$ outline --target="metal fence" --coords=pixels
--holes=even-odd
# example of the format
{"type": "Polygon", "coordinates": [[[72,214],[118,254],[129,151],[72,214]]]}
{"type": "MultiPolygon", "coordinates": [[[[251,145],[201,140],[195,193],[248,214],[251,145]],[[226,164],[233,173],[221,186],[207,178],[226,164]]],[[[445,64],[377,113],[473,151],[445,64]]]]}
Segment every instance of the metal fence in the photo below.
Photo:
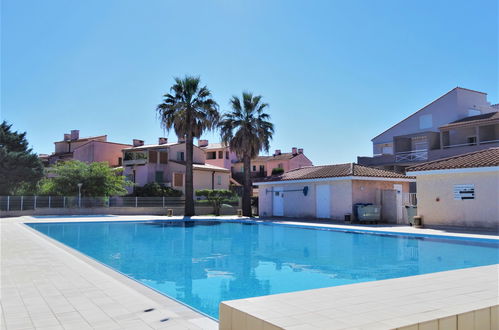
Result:
{"type": "MultiPolygon", "coordinates": [[[[160,207],[164,208],[177,207],[185,207],[185,197],[123,197],[119,196],[107,197],[80,197],[74,196],[0,196],[0,211],[29,210],[43,208],[101,208],[124,207],[160,207]]],[[[212,206],[207,200],[199,200],[195,201],[195,206],[212,206]]],[[[234,207],[239,205],[239,200],[233,199],[223,203],[234,207]]]]}

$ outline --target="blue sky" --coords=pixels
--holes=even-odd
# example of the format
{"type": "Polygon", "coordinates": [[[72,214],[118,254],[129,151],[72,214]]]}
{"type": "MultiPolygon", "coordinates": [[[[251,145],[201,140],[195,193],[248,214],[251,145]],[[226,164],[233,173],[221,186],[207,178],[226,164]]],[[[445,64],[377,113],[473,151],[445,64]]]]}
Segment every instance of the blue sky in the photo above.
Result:
{"type": "MultiPolygon", "coordinates": [[[[498,9],[496,0],[466,1],[389,1],[346,1],[235,0],[163,1],[88,0],[84,1],[49,0],[44,1],[1,0],[1,118],[14,124],[16,129],[28,132],[28,138],[36,153],[53,152],[53,143],[72,129],[80,129],[82,136],[108,134],[109,141],[128,142],[137,137],[153,144],[164,134],[156,117],[155,107],[172,84],[173,77],[188,74],[199,75],[212,91],[222,110],[227,112],[229,96],[248,90],[265,97],[276,129],[272,149],[290,150],[292,146],[303,147],[307,156],[317,165],[355,161],[357,155],[371,155],[371,138],[456,86],[487,92],[490,103],[498,103],[498,9]]],[[[204,135],[211,141],[219,140],[216,132],[204,135]]],[[[171,132],[168,138],[177,140],[171,132]]]]}

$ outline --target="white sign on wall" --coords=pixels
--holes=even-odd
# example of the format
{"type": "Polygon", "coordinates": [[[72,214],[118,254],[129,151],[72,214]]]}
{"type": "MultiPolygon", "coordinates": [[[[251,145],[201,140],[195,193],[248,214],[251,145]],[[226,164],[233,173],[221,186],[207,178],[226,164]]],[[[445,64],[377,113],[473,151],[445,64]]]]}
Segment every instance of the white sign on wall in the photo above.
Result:
{"type": "Polygon", "coordinates": [[[474,184],[460,184],[458,185],[454,185],[454,200],[458,200],[475,199],[475,188],[474,184]]]}

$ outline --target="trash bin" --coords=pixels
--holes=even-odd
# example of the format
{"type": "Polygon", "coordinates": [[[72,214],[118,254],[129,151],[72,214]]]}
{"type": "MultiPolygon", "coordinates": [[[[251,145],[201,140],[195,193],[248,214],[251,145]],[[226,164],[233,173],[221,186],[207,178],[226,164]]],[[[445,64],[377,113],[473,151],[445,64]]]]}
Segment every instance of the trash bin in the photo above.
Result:
{"type": "Polygon", "coordinates": [[[376,223],[381,220],[380,219],[380,213],[381,208],[379,206],[370,204],[371,205],[366,205],[364,206],[360,205],[357,207],[358,219],[359,222],[372,222],[376,223]]]}
{"type": "Polygon", "coordinates": [[[353,220],[358,220],[359,218],[358,208],[360,205],[360,207],[372,205],[372,203],[355,203],[353,206],[353,220]]]}
{"type": "Polygon", "coordinates": [[[412,205],[406,205],[405,207],[406,209],[407,217],[410,226],[414,226],[414,216],[418,215],[417,214],[417,207],[412,205]]]}

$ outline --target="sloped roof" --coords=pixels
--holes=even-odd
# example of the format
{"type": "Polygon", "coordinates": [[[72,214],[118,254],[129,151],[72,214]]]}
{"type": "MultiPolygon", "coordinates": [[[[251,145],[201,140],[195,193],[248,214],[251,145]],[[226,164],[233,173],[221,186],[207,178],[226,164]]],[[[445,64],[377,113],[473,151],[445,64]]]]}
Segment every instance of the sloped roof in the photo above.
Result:
{"type": "MultiPolygon", "coordinates": [[[[129,148],[125,148],[122,150],[135,150],[150,149],[161,148],[173,146],[179,144],[181,144],[177,142],[172,142],[174,143],[156,144],[146,145],[133,147],[133,146],[129,148]]],[[[196,147],[195,145],[194,147],[196,147]]]]}
{"type": "Polygon", "coordinates": [[[434,161],[424,163],[406,168],[406,172],[438,170],[450,169],[467,168],[488,167],[499,166],[499,147],[482,150],[473,152],[450,157],[434,161]]]}
{"type": "Polygon", "coordinates": [[[57,141],[53,143],[60,143],[65,142],[67,143],[72,142],[70,143],[86,141],[91,140],[99,139],[103,138],[107,138],[107,135],[98,135],[100,136],[95,136],[79,138],[74,140],[67,140],[57,141]]]}
{"type": "Polygon", "coordinates": [[[279,160],[288,160],[300,155],[299,153],[295,154],[291,153],[282,153],[278,155],[264,156],[258,156],[255,158],[251,160],[253,161],[260,161],[279,160]]]}
{"type": "Polygon", "coordinates": [[[226,168],[216,166],[209,164],[193,164],[193,169],[196,170],[204,170],[211,171],[226,172],[230,172],[230,170],[226,168]]]}
{"type": "Polygon", "coordinates": [[[386,170],[359,165],[355,163],[348,163],[344,164],[329,165],[317,166],[312,166],[300,168],[283,173],[282,175],[269,177],[263,180],[269,182],[278,181],[299,180],[303,180],[324,178],[345,177],[355,176],[364,177],[395,178],[405,179],[412,178],[399,173],[386,170]]]}
{"type": "Polygon", "coordinates": [[[370,140],[372,141],[379,137],[393,128],[411,117],[415,116],[415,115],[429,106],[443,98],[452,92],[456,90],[461,90],[476,93],[487,95],[488,94],[480,91],[479,91],[461,87],[457,86],[441,96],[426,105],[407,117],[401,120],[373,138],[370,140]]]}
{"type": "Polygon", "coordinates": [[[458,126],[474,124],[483,123],[491,121],[496,122],[494,121],[499,121],[499,112],[493,112],[489,113],[473,116],[468,117],[457,120],[441,127],[439,128],[448,128],[458,126]]]}
{"type": "Polygon", "coordinates": [[[207,145],[199,148],[204,149],[217,149],[226,148],[226,145],[221,143],[210,143],[207,145]]]}

